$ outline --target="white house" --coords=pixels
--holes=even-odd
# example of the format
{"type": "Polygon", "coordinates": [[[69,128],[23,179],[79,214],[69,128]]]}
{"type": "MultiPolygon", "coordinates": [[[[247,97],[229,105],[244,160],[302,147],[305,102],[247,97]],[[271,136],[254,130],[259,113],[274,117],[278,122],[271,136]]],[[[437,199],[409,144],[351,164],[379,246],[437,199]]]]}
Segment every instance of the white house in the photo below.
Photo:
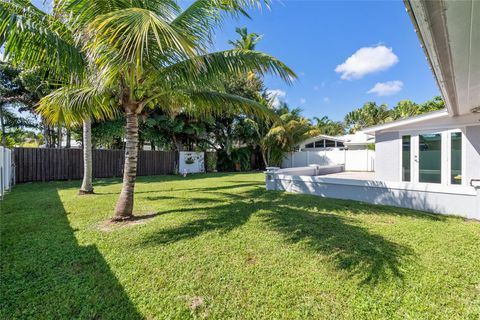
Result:
{"type": "Polygon", "coordinates": [[[358,133],[338,136],[319,135],[306,140],[297,145],[298,151],[320,151],[326,149],[335,149],[333,148],[341,149],[345,148],[351,150],[360,150],[367,149],[368,145],[375,143],[374,136],[363,132],[356,132],[358,133]]]}
{"type": "Polygon", "coordinates": [[[452,214],[480,220],[480,0],[451,1],[404,0],[406,7],[446,104],[446,110],[439,111],[368,128],[362,132],[375,136],[376,156],[374,173],[343,172],[331,174],[331,169],[318,167],[280,170],[267,174],[267,188],[307,193],[328,197],[350,199],[373,203],[397,206],[445,214],[452,214]]]}

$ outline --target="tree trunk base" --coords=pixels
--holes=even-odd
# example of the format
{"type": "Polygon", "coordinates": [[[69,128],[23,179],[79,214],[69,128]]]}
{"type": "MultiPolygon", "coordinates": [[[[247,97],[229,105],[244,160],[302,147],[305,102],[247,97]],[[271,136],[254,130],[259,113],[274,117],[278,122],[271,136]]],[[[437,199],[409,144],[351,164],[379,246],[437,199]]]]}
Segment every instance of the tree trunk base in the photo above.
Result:
{"type": "Polygon", "coordinates": [[[79,190],[78,195],[88,195],[95,194],[93,189],[89,191],[85,190],[79,190]]]}
{"type": "Polygon", "coordinates": [[[131,215],[132,216],[115,216],[109,221],[114,222],[125,222],[135,220],[135,216],[131,215]]]}

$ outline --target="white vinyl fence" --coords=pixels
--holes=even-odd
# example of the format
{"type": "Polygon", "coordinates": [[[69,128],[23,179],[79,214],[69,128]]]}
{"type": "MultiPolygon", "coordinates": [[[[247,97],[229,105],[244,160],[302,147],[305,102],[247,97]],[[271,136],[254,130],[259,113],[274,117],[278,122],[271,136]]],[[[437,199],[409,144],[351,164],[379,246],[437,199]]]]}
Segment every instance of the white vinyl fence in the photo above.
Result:
{"type": "Polygon", "coordinates": [[[324,165],[332,165],[343,164],[346,171],[374,171],[375,165],[375,152],[370,150],[350,150],[330,149],[332,150],[312,151],[301,151],[288,154],[284,159],[282,163],[282,168],[303,167],[313,164],[324,165]]]}
{"type": "Polygon", "coordinates": [[[12,154],[12,150],[6,148],[0,147],[0,199],[3,199],[5,192],[10,190],[12,186],[14,173],[13,170],[12,154]]]}

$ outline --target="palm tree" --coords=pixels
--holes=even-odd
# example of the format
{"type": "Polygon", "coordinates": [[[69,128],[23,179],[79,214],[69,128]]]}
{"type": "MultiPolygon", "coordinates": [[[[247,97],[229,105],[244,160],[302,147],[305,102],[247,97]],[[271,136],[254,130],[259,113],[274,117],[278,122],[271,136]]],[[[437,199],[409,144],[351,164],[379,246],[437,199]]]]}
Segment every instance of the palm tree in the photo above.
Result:
{"type": "Polygon", "coordinates": [[[391,110],[389,110],[387,105],[384,104],[378,105],[374,102],[367,102],[360,108],[352,111],[348,113],[345,117],[345,124],[350,128],[349,132],[354,133],[362,128],[379,124],[385,123],[392,120],[391,110]]]}
{"type": "Polygon", "coordinates": [[[235,31],[236,31],[236,33],[240,35],[240,39],[232,41],[233,40],[231,40],[227,42],[236,48],[248,50],[255,50],[256,45],[260,42],[264,35],[260,35],[256,33],[248,33],[248,31],[246,27],[240,28],[237,27],[235,31]]]}
{"type": "MultiPolygon", "coordinates": [[[[212,53],[208,53],[207,49],[211,43],[214,28],[227,15],[239,15],[248,6],[258,6],[259,0],[197,0],[183,12],[174,0],[129,1],[107,0],[67,0],[59,4],[58,9],[66,19],[69,32],[78,35],[89,68],[78,81],[64,83],[62,87],[41,100],[38,110],[51,121],[61,121],[68,124],[92,116],[100,120],[123,112],[126,119],[126,139],[124,172],[122,190],[115,209],[113,221],[133,218],[134,192],[137,165],[138,117],[148,108],[158,108],[167,113],[181,112],[203,116],[222,113],[226,111],[272,116],[271,111],[256,102],[224,92],[218,80],[232,74],[244,74],[250,72],[260,74],[271,73],[280,77],[288,83],[295,78],[294,72],[277,59],[263,53],[251,50],[235,49],[212,53]]],[[[1,21],[4,25],[9,23],[6,17],[1,21]]],[[[10,10],[10,14],[22,15],[10,10]]],[[[26,21],[20,19],[14,23],[26,21]]]]}
{"type": "Polygon", "coordinates": [[[343,135],[345,131],[345,127],[343,123],[339,121],[334,121],[327,117],[329,116],[323,116],[322,118],[316,117],[312,118],[314,119],[316,123],[315,125],[317,129],[318,129],[320,134],[323,134],[332,136],[343,135]]]}
{"type": "Polygon", "coordinates": [[[274,165],[280,165],[286,152],[287,153],[295,151],[295,148],[300,142],[317,135],[320,133],[318,129],[312,125],[309,119],[301,116],[301,109],[299,108],[290,109],[286,103],[284,103],[274,111],[278,114],[279,119],[264,135],[260,137],[260,146],[265,166],[274,165]]]}
{"type": "MultiPolygon", "coordinates": [[[[0,33],[1,45],[5,46],[5,56],[12,62],[25,68],[48,69],[50,77],[60,82],[62,76],[70,81],[83,75],[87,67],[86,61],[80,42],[75,42],[74,33],[61,11],[58,1],[54,1],[52,14],[46,13],[36,7],[27,0],[0,1],[0,33]]],[[[83,147],[84,169],[83,182],[78,194],[88,194],[93,193],[92,176],[92,159],[90,118],[86,116],[78,121],[83,123],[84,140],[83,147]]]]}

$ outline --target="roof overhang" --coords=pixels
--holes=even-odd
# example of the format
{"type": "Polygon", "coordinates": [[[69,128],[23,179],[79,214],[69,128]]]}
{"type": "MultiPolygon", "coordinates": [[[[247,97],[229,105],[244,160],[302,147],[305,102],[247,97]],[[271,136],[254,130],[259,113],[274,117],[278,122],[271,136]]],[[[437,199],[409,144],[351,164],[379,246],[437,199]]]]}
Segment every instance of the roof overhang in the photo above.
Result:
{"type": "Polygon", "coordinates": [[[472,0],[454,1],[438,0],[434,1],[428,0],[404,0],[407,11],[410,16],[417,34],[419,38],[446,104],[450,116],[462,115],[474,112],[480,112],[480,1],[472,0]]]}
{"type": "Polygon", "coordinates": [[[391,122],[370,127],[363,129],[362,132],[369,134],[375,134],[376,132],[394,130],[395,128],[407,126],[423,122],[427,122],[432,121],[436,119],[448,117],[449,115],[447,110],[440,110],[416,116],[404,119],[391,122]]]}

